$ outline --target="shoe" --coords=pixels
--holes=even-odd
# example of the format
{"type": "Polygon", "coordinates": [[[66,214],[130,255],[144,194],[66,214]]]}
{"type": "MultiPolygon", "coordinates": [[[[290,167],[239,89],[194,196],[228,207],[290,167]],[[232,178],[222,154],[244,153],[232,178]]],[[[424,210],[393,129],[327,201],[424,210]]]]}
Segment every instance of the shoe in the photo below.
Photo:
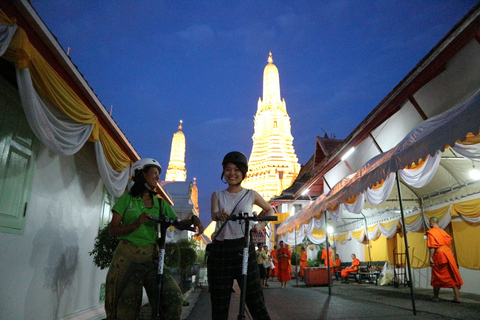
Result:
{"type": "Polygon", "coordinates": [[[268,287],[269,286],[266,282],[265,285],[266,286],[268,287]]]}

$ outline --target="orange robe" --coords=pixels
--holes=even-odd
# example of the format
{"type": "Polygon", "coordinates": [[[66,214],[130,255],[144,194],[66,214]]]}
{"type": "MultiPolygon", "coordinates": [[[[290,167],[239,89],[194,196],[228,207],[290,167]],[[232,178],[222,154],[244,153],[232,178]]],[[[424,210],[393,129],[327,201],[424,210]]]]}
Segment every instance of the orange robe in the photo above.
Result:
{"type": "MultiPolygon", "coordinates": [[[[328,258],[328,265],[330,268],[330,272],[332,276],[334,271],[333,268],[332,251],[330,250],[328,250],[329,257],[328,258]]],[[[327,250],[326,248],[322,250],[322,255],[321,259],[323,259],[326,266],[327,266],[327,250]]]]}
{"type": "Polygon", "coordinates": [[[433,258],[434,264],[432,268],[431,286],[438,288],[447,288],[456,287],[460,289],[463,282],[454,257],[450,247],[452,237],[440,228],[435,227],[427,231],[427,246],[430,248],[436,248],[433,258]]]}
{"type": "Polygon", "coordinates": [[[341,277],[349,277],[349,276],[351,272],[355,272],[357,271],[360,264],[359,258],[358,260],[357,258],[353,260],[352,265],[351,267],[343,269],[341,272],[341,277]]]}
{"type": "Polygon", "coordinates": [[[272,250],[271,253],[272,261],[275,267],[275,268],[270,270],[270,276],[275,277],[276,277],[278,273],[278,269],[277,256],[277,252],[276,250],[272,250]]]}
{"type": "MultiPolygon", "coordinates": [[[[321,260],[322,259],[323,259],[326,266],[327,264],[327,249],[323,249],[322,254],[321,260]]],[[[328,250],[329,255],[328,260],[330,268],[331,267],[333,267],[332,252],[331,250],[328,250]]]]}
{"type": "Polygon", "coordinates": [[[304,268],[308,267],[307,260],[307,256],[306,252],[302,252],[300,259],[300,261],[299,266],[300,264],[300,269],[299,276],[302,277],[304,276],[304,272],[303,268],[304,268]]]}
{"type": "Polygon", "coordinates": [[[340,270],[341,264],[342,263],[340,259],[336,259],[334,263],[334,267],[333,268],[334,272],[336,272],[340,270]]]}
{"type": "Polygon", "coordinates": [[[291,280],[290,263],[291,253],[289,249],[287,248],[282,248],[277,250],[278,264],[278,272],[277,274],[279,283],[280,282],[285,282],[291,280]],[[288,255],[285,257],[279,257],[284,254],[288,255]]]}

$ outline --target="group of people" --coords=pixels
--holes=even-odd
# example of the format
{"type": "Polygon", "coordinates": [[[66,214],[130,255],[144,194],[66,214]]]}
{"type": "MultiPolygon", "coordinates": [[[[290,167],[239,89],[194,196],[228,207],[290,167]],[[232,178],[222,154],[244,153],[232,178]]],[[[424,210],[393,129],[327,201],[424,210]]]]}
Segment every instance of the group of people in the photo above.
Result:
{"type": "MultiPolygon", "coordinates": [[[[116,249],[107,275],[106,284],[105,309],[108,319],[138,319],[142,300],[143,288],[145,288],[150,304],[154,304],[160,294],[161,309],[165,319],[173,320],[180,319],[183,297],[180,289],[168,269],[163,268],[162,292],[158,292],[157,278],[158,262],[158,226],[151,219],[163,215],[173,219],[178,218],[172,208],[155,193],[162,168],[156,160],[148,158],[137,161],[132,167],[132,179],[134,183],[128,193],[120,197],[112,209],[113,214],[110,226],[110,235],[117,236],[120,241],[116,249]]],[[[242,273],[242,256],[246,241],[245,229],[243,225],[228,219],[230,215],[242,212],[251,213],[254,204],[262,209],[259,216],[273,215],[274,211],[269,203],[256,191],[242,188],[241,184],[248,170],[248,160],[243,153],[235,151],[226,154],[222,162],[221,180],[228,185],[226,189],[214,192],[211,197],[211,219],[216,222],[216,228],[212,236],[213,242],[207,260],[208,280],[212,309],[212,319],[228,319],[230,301],[234,279],[240,284],[242,273]]],[[[251,240],[248,245],[249,254],[245,302],[253,319],[270,319],[261,286],[268,286],[268,279],[270,274],[277,277],[283,289],[291,278],[291,252],[282,240],[269,254],[267,245],[259,245],[257,252],[251,240]]],[[[431,284],[434,288],[434,301],[439,301],[439,291],[441,287],[452,287],[454,292],[454,302],[460,303],[459,291],[463,283],[450,248],[451,237],[438,227],[438,222],[434,217],[430,222],[431,229],[427,232],[432,272],[431,284]]],[[[177,223],[176,228],[183,229],[194,226],[199,236],[203,231],[203,226],[198,217],[193,216],[177,223]]],[[[347,282],[350,273],[359,269],[360,261],[352,254],[352,265],[340,271],[342,278],[347,282]]],[[[325,263],[329,262],[332,272],[339,271],[341,262],[337,254],[333,260],[325,248],[325,263]]],[[[266,221],[258,223],[250,221],[249,230],[256,233],[267,225],[266,221]]],[[[307,266],[307,257],[304,247],[299,258],[301,276],[303,276],[303,268],[307,266]]]]}

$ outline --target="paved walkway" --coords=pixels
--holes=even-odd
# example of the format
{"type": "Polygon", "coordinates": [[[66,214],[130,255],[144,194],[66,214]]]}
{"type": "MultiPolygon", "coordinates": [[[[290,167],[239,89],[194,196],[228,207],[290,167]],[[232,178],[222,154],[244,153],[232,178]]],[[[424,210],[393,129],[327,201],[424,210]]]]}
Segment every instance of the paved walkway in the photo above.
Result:
{"type": "MultiPolygon", "coordinates": [[[[440,293],[441,300],[437,302],[431,301],[432,289],[414,289],[416,316],[413,312],[410,288],[406,287],[395,288],[391,286],[376,286],[372,284],[360,284],[354,283],[342,284],[337,281],[332,286],[332,295],[328,296],[328,286],[314,287],[307,287],[304,283],[299,281],[297,287],[296,280],[291,280],[287,288],[282,289],[277,281],[269,282],[270,286],[264,289],[265,298],[272,320],[295,319],[309,320],[326,319],[419,319],[480,319],[480,295],[463,293],[461,297],[463,303],[457,304],[449,302],[453,297],[452,289],[442,289],[440,293]]],[[[190,307],[184,307],[181,319],[194,320],[211,319],[210,297],[207,289],[197,288],[190,292],[187,299],[190,303],[190,307]]],[[[237,319],[239,299],[239,290],[232,295],[229,319],[237,319]]]]}

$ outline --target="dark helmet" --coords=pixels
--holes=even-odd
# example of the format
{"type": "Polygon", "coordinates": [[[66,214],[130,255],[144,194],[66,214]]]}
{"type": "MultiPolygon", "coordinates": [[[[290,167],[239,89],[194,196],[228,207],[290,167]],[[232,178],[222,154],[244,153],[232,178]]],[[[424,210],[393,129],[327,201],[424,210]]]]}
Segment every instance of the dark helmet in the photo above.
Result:
{"type": "Polygon", "coordinates": [[[246,156],[242,152],[234,151],[226,154],[221,165],[224,166],[229,163],[239,163],[245,165],[248,171],[248,160],[246,156]]]}

